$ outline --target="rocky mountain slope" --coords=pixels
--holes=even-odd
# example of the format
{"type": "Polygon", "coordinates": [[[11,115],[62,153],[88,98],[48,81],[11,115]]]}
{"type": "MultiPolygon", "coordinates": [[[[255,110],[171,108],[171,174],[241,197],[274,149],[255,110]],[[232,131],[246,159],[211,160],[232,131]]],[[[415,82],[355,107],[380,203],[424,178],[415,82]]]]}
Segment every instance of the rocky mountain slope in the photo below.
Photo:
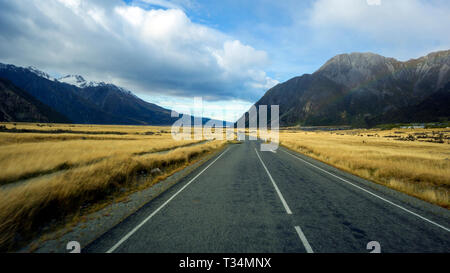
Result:
{"type": "Polygon", "coordinates": [[[280,105],[280,122],[281,126],[292,125],[351,125],[359,127],[372,126],[376,124],[393,122],[434,121],[450,117],[445,110],[436,111],[431,108],[438,106],[443,107],[439,100],[448,97],[449,89],[446,87],[450,80],[450,50],[431,53],[426,56],[404,62],[371,53],[357,53],[337,55],[328,61],[316,72],[291,79],[270,89],[255,105],[280,105]],[[420,109],[420,115],[412,109],[420,109]],[[397,116],[393,113],[403,113],[397,116]],[[434,95],[437,91],[441,93],[434,95]]]}
{"type": "Polygon", "coordinates": [[[25,91],[15,86],[8,80],[0,78],[0,121],[5,122],[44,122],[67,123],[71,122],[69,119],[37,100],[25,91]]]}

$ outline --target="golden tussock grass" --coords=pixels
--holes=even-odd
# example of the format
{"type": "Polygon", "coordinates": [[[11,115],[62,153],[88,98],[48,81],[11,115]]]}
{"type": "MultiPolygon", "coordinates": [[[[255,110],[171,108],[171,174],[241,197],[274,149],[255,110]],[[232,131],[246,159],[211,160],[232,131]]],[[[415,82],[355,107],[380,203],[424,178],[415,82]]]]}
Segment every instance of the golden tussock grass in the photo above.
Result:
{"type": "Polygon", "coordinates": [[[60,175],[0,191],[0,248],[9,248],[32,236],[45,224],[53,220],[60,220],[68,215],[79,212],[81,207],[92,204],[110,197],[122,189],[139,185],[139,175],[146,174],[146,187],[164,178],[173,170],[186,165],[202,155],[216,150],[222,147],[225,143],[224,141],[215,141],[191,147],[178,148],[165,154],[153,154],[140,157],[118,156],[97,163],[67,171],[60,175]],[[150,170],[160,168],[163,173],[152,176],[150,170]]]}
{"type": "MultiPolygon", "coordinates": [[[[0,146],[0,165],[2,169],[0,173],[0,184],[5,184],[51,172],[91,163],[100,160],[110,157],[125,156],[131,156],[135,154],[149,153],[162,151],[200,142],[192,140],[176,141],[171,138],[170,134],[158,136],[142,137],[138,139],[117,139],[113,140],[107,139],[57,140],[56,142],[52,135],[50,140],[46,139],[44,134],[42,141],[36,142],[27,142],[4,145],[0,146]]],[[[18,135],[29,135],[27,134],[15,134],[18,135]]]]}
{"type": "Polygon", "coordinates": [[[10,123],[3,122],[0,124],[7,127],[5,128],[12,129],[14,128],[19,129],[23,129],[45,131],[66,130],[78,132],[119,132],[125,134],[139,134],[151,131],[156,133],[161,131],[170,133],[170,127],[160,126],[149,126],[127,125],[102,125],[80,124],[70,124],[38,123],[32,123],[20,122],[16,123],[8,122],[10,123]]]}
{"type": "MultiPolygon", "coordinates": [[[[123,198],[124,194],[150,186],[178,170],[196,161],[204,155],[221,149],[228,142],[216,140],[200,144],[198,140],[174,141],[170,134],[170,128],[144,127],[133,128],[113,126],[115,130],[127,131],[127,135],[113,136],[118,139],[86,139],[91,135],[82,135],[85,139],[64,140],[58,136],[43,134],[36,136],[32,133],[16,133],[15,138],[41,138],[40,142],[18,141],[0,145],[0,180],[11,181],[9,185],[0,186],[0,251],[10,251],[25,243],[41,232],[43,228],[48,228],[49,223],[64,223],[69,217],[73,217],[103,202],[116,198],[123,198]],[[20,178],[26,178],[26,174],[35,173],[44,173],[58,168],[62,164],[67,164],[64,171],[42,176],[37,179],[27,180],[20,183],[14,182],[20,178]],[[151,130],[158,132],[165,131],[157,135],[145,135],[151,130]],[[153,173],[156,168],[160,169],[153,173]],[[192,146],[185,145],[196,144],[192,146]],[[166,152],[154,153],[160,151],[166,152]]],[[[10,133],[0,133],[0,138],[11,138],[10,133]]],[[[100,129],[109,131],[113,128],[107,127],[100,129]]],[[[99,128],[92,128],[94,132],[99,128]]]]}
{"type": "Polygon", "coordinates": [[[415,130],[372,131],[368,130],[358,131],[319,132],[289,131],[280,133],[280,143],[284,146],[354,174],[363,178],[368,179],[444,207],[450,208],[450,145],[445,142],[441,144],[437,143],[412,141],[402,141],[384,136],[410,134],[426,131],[427,130],[415,130]]]}

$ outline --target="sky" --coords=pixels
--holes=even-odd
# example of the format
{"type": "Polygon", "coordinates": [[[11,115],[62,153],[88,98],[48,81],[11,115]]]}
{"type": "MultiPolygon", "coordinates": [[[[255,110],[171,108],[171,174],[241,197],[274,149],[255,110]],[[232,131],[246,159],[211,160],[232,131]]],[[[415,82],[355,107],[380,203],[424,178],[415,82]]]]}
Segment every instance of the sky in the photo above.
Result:
{"type": "Polygon", "coordinates": [[[40,0],[7,1],[0,0],[0,62],[23,66],[34,66],[56,77],[72,74],[81,75],[88,80],[109,82],[127,88],[145,100],[173,110],[194,108],[194,97],[203,98],[203,116],[232,121],[237,119],[270,88],[293,77],[313,72],[336,54],[356,52],[372,52],[403,61],[422,56],[434,51],[450,49],[450,1],[444,0],[279,0],[40,0]]]}

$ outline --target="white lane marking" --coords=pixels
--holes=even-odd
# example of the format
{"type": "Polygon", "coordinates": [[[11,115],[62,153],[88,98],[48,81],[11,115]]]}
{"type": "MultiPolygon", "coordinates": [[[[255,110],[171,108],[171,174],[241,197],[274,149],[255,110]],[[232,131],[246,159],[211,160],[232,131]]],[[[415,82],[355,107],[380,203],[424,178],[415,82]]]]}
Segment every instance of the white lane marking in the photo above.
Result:
{"type": "Polygon", "coordinates": [[[311,247],[306,237],[299,226],[295,226],[295,230],[296,230],[308,254],[309,253],[314,253],[314,252],[311,247]]]}
{"type": "Polygon", "coordinates": [[[178,191],[152,213],[138,225],[132,230],[128,233],[119,241],[105,253],[111,253],[115,251],[119,246],[129,238],[139,229],[149,220],[155,215],[163,208],[173,199],[188,186],[205,171],[229,150],[229,148],[226,149],[226,150],[207,166],[178,191]]]}
{"type": "Polygon", "coordinates": [[[283,152],[284,152],[299,160],[303,161],[303,162],[308,164],[313,167],[318,169],[336,178],[357,188],[369,194],[390,204],[407,212],[411,214],[440,228],[450,233],[450,229],[433,221],[426,218],[420,215],[401,206],[388,200],[361,187],[349,181],[331,173],[304,160],[290,153],[283,150],[283,152]]]}
{"type": "Polygon", "coordinates": [[[287,213],[288,214],[292,214],[291,210],[290,209],[280,191],[271,175],[268,170],[266,166],[262,160],[256,148],[255,147],[255,151],[259,159],[263,166],[271,181],[280,199],[287,213]]]}

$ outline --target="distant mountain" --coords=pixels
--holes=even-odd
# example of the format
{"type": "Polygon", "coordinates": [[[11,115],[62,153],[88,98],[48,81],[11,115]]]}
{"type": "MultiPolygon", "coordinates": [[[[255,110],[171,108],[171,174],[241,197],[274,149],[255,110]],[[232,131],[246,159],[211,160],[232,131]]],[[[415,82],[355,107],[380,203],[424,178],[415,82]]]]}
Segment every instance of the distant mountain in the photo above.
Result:
{"type": "Polygon", "coordinates": [[[136,96],[130,91],[112,84],[104,84],[106,83],[94,84],[90,83],[89,85],[79,90],[79,94],[97,107],[103,111],[124,117],[134,121],[133,124],[169,125],[173,124],[176,119],[171,117],[171,111],[154,104],[146,102],[136,96]]]}
{"type": "Polygon", "coordinates": [[[5,122],[11,122],[15,121],[20,122],[41,122],[64,123],[72,122],[69,119],[39,101],[25,91],[14,85],[8,80],[0,78],[0,121],[5,122]]]}
{"type": "Polygon", "coordinates": [[[315,73],[293,78],[270,89],[255,105],[280,105],[280,125],[352,125],[358,127],[390,122],[394,120],[401,122],[408,122],[425,120],[430,121],[435,121],[442,117],[449,118],[447,107],[436,111],[435,107],[445,107],[439,100],[443,98],[448,98],[448,91],[446,87],[450,80],[450,50],[428,54],[427,56],[405,62],[401,62],[394,59],[371,53],[357,53],[337,55],[328,61],[315,73]]]}
{"type": "Polygon", "coordinates": [[[88,82],[86,82],[82,76],[67,76],[59,79],[53,79],[45,73],[40,71],[35,68],[26,68],[10,65],[0,64],[0,77],[8,79],[17,86],[25,90],[36,99],[47,105],[62,114],[75,123],[88,124],[123,124],[146,125],[170,125],[177,119],[171,118],[171,111],[163,108],[151,103],[146,102],[135,96],[132,92],[112,84],[88,82]]]}

